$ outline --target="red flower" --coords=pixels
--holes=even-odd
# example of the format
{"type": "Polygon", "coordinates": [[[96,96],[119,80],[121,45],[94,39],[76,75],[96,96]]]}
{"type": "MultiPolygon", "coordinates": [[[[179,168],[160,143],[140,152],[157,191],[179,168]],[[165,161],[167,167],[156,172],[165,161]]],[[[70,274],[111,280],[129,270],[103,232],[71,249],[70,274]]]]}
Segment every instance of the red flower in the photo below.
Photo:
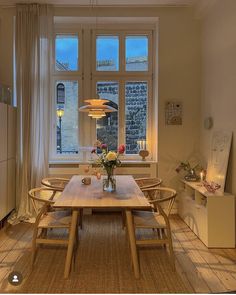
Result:
{"type": "Polygon", "coordinates": [[[125,145],[123,144],[121,144],[118,149],[118,153],[121,154],[123,154],[125,151],[125,145]]]}
{"type": "Polygon", "coordinates": [[[107,149],[107,144],[102,144],[101,147],[101,149],[107,149]]]}
{"type": "Polygon", "coordinates": [[[92,149],[91,153],[96,153],[96,149],[94,149],[96,148],[92,149]]]}

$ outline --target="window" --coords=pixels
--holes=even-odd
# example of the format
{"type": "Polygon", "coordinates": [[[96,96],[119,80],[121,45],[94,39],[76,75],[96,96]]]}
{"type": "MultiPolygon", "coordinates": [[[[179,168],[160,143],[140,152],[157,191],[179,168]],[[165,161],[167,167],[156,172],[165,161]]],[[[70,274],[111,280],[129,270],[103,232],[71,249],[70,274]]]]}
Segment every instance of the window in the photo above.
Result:
{"type": "Polygon", "coordinates": [[[152,30],[145,31],[103,30],[94,30],[89,27],[84,26],[83,32],[72,30],[67,33],[58,31],[55,36],[54,81],[54,90],[53,113],[55,125],[52,135],[53,141],[51,154],[53,158],[78,158],[83,147],[91,146],[97,139],[108,144],[110,150],[116,150],[119,144],[125,143],[126,147],[126,156],[135,159],[138,155],[140,147],[137,142],[144,141],[149,142],[151,135],[149,126],[152,119],[151,101],[152,97],[152,79],[153,75],[152,64],[152,30]],[[97,119],[92,119],[85,113],[78,113],[78,107],[85,104],[84,99],[97,97],[103,98],[109,100],[108,104],[118,111],[107,113],[105,118],[97,119]]]}
{"type": "Polygon", "coordinates": [[[78,57],[79,53],[78,48],[79,41],[77,36],[75,35],[58,35],[56,36],[55,45],[55,53],[56,61],[55,66],[57,71],[73,71],[78,70],[78,57]]]}
{"type": "Polygon", "coordinates": [[[118,71],[119,69],[119,40],[118,36],[97,36],[96,41],[96,70],[99,71],[118,71]]]}
{"type": "Polygon", "coordinates": [[[71,154],[78,153],[78,109],[78,81],[73,81],[56,81],[57,97],[57,129],[56,133],[57,139],[57,153],[62,154],[71,154]],[[64,90],[58,93],[58,88],[64,90]]]}
{"type": "Polygon", "coordinates": [[[97,82],[97,92],[101,98],[105,98],[111,101],[107,104],[109,105],[117,110],[117,112],[107,113],[106,117],[101,118],[96,121],[97,139],[103,142],[107,143],[107,144],[111,150],[116,150],[118,145],[118,115],[119,111],[118,107],[119,101],[119,85],[117,82],[111,81],[108,82],[102,81],[99,82],[97,82]]]}
{"type": "Polygon", "coordinates": [[[125,41],[125,47],[126,67],[126,71],[147,71],[148,69],[148,36],[126,36],[125,41]]]}
{"type": "Polygon", "coordinates": [[[147,100],[148,92],[148,87],[147,82],[135,81],[130,81],[125,83],[125,119],[126,125],[125,123],[126,129],[126,154],[137,154],[139,151],[138,141],[142,140],[146,141],[147,139],[146,133],[147,125],[147,113],[148,105],[147,107],[148,98],[147,100]]]}

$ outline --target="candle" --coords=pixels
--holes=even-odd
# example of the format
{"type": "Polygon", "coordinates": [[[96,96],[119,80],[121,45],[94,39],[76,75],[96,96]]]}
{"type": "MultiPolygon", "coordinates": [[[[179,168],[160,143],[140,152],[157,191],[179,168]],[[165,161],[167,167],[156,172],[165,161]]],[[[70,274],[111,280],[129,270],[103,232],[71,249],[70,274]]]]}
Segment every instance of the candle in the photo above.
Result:
{"type": "Polygon", "coordinates": [[[97,179],[100,180],[101,178],[101,173],[98,172],[96,175],[97,179]]]}
{"type": "Polygon", "coordinates": [[[200,173],[200,181],[203,181],[204,179],[204,172],[202,170],[200,173]]]}
{"type": "Polygon", "coordinates": [[[141,140],[138,140],[137,143],[139,151],[140,149],[141,151],[141,140]]]}

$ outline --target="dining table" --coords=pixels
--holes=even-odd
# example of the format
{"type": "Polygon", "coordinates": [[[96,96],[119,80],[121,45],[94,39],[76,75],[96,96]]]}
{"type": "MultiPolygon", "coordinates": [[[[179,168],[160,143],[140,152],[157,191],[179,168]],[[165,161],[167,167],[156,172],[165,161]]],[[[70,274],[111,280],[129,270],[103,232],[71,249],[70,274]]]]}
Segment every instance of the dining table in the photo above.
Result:
{"type": "Polygon", "coordinates": [[[91,184],[85,184],[81,181],[88,176],[80,175],[74,175],[70,180],[61,194],[55,202],[53,207],[58,208],[66,208],[72,210],[72,214],[69,235],[69,240],[67,250],[64,274],[64,278],[68,278],[70,273],[75,236],[77,233],[77,223],[79,211],[82,209],[90,208],[95,209],[105,209],[109,210],[118,209],[125,211],[126,221],[126,228],[128,235],[131,255],[135,278],[139,278],[140,274],[139,264],[136,243],[134,222],[133,224],[132,210],[150,210],[151,206],[141,190],[131,175],[115,175],[116,183],[116,190],[112,192],[103,191],[103,180],[105,176],[98,180],[96,176],[91,176],[91,184]]]}

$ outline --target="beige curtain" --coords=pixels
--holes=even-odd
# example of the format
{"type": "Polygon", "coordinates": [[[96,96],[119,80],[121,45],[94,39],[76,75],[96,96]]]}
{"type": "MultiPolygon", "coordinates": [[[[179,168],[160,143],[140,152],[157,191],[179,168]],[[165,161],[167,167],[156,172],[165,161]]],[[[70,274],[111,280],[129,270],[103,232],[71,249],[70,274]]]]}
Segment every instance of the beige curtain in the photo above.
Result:
{"type": "Polygon", "coordinates": [[[16,62],[16,77],[17,115],[18,152],[17,159],[17,176],[16,191],[18,203],[18,209],[17,216],[12,217],[11,221],[15,222],[28,219],[32,216],[28,194],[29,189],[39,186],[42,178],[48,176],[49,125],[50,89],[50,60],[53,20],[52,7],[48,5],[30,4],[17,4],[15,39],[16,52],[15,56],[16,62]]]}

